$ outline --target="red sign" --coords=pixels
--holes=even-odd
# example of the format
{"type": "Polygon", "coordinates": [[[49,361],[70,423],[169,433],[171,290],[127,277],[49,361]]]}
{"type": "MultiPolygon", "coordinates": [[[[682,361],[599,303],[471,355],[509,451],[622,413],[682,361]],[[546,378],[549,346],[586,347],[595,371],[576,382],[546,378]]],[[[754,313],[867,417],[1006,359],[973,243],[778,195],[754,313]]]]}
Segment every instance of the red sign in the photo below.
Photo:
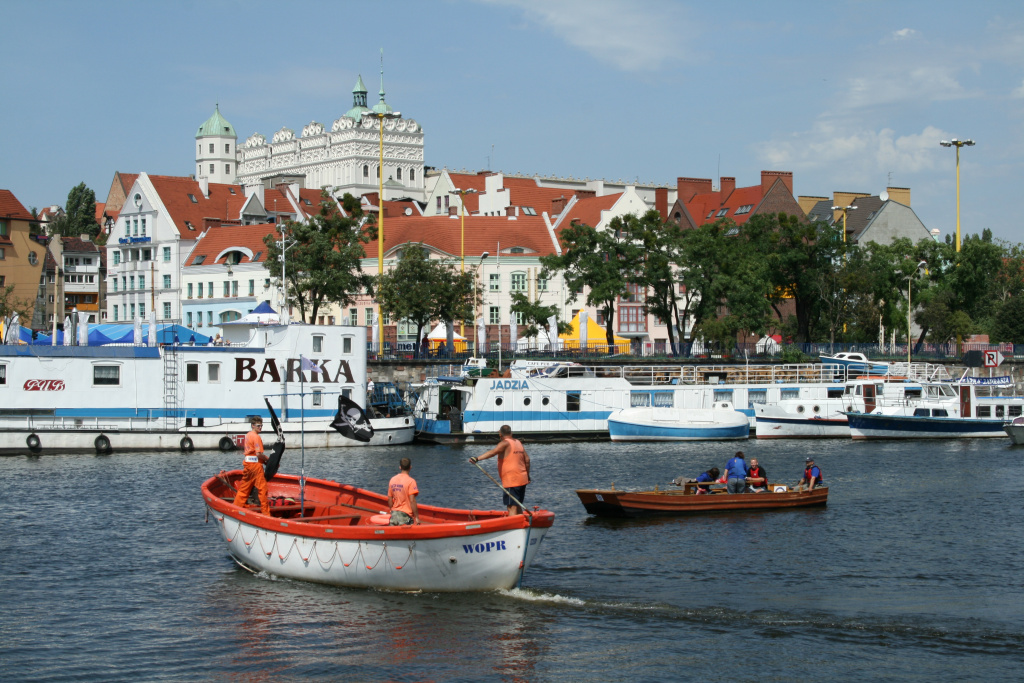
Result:
{"type": "Polygon", "coordinates": [[[24,382],[23,389],[26,391],[62,391],[66,388],[63,380],[47,380],[31,379],[24,382]]]}
{"type": "Polygon", "coordinates": [[[1005,359],[999,351],[983,351],[983,366],[989,368],[999,367],[1005,359]]]}

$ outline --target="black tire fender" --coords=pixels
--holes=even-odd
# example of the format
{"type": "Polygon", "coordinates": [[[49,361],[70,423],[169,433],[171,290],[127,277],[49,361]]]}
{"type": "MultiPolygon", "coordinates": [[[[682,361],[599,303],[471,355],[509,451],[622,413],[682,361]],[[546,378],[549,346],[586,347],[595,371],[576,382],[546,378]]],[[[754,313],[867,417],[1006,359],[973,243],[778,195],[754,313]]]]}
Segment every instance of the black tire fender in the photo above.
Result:
{"type": "Polygon", "coordinates": [[[225,436],[220,439],[219,444],[219,449],[223,452],[229,452],[235,450],[235,445],[233,440],[229,436],[225,436]]]}
{"type": "Polygon", "coordinates": [[[180,441],[180,448],[182,452],[192,452],[194,449],[194,445],[192,439],[187,436],[183,436],[180,441]]]}
{"type": "Polygon", "coordinates": [[[39,436],[33,433],[28,436],[26,440],[26,444],[30,451],[34,453],[37,453],[41,451],[41,442],[39,436]]]}
{"type": "Polygon", "coordinates": [[[111,443],[108,437],[101,433],[94,441],[94,444],[97,454],[110,454],[112,451],[111,443]]]}

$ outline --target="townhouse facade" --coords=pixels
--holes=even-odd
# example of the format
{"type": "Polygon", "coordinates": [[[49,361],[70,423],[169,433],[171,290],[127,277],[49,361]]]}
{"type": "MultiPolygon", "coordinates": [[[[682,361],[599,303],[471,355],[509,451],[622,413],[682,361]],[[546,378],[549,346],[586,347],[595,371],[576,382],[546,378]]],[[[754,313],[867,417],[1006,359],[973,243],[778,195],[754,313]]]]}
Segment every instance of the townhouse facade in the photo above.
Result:
{"type": "Polygon", "coordinates": [[[40,233],[34,216],[27,210],[10,190],[0,189],[0,288],[11,288],[11,302],[23,306],[25,315],[20,316],[21,323],[27,327],[35,318],[39,307],[38,293],[46,252],[46,239],[40,233]]]}

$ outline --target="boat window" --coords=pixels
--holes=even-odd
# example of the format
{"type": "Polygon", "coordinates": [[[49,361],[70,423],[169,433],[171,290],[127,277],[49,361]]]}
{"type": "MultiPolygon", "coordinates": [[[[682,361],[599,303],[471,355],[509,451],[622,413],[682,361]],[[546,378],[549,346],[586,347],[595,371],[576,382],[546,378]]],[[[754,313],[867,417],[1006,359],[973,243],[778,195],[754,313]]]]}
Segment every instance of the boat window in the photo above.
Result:
{"type": "Polygon", "coordinates": [[[854,389],[855,389],[853,385],[847,385],[843,393],[844,396],[852,396],[854,393],[854,389]]]}
{"type": "Polygon", "coordinates": [[[820,406],[816,405],[814,405],[813,408],[813,412],[816,414],[820,413],[820,406]]]}
{"type": "Polygon", "coordinates": [[[93,385],[99,385],[116,386],[120,384],[120,367],[115,365],[111,366],[98,365],[94,367],[94,376],[93,385]]]}
{"type": "Polygon", "coordinates": [[[549,398],[548,397],[544,397],[542,400],[542,405],[547,406],[550,402],[549,398]]]}
{"type": "Polygon", "coordinates": [[[343,354],[350,354],[352,351],[352,337],[343,337],[343,354]]]}
{"type": "Polygon", "coordinates": [[[650,392],[645,392],[635,391],[631,392],[630,401],[630,407],[647,407],[651,405],[651,399],[650,392]]]}
{"type": "MultiPolygon", "coordinates": [[[[1009,405],[1008,408],[1008,417],[1012,418],[1022,416],[1022,405],[1009,405]]],[[[0,366],[0,373],[2,373],[2,366],[0,366]]],[[[0,383],[2,383],[2,377],[0,377],[0,383]]]]}
{"type": "Polygon", "coordinates": [[[186,382],[195,383],[199,381],[199,363],[186,363],[186,382]]]}
{"type": "Polygon", "coordinates": [[[801,405],[797,407],[797,413],[803,413],[805,410],[804,406],[802,405],[801,405]]]}
{"type": "Polygon", "coordinates": [[[854,392],[856,396],[861,396],[862,394],[862,386],[858,385],[859,386],[856,386],[855,392],[854,392]]]}
{"type": "Polygon", "coordinates": [[[500,407],[503,403],[503,398],[501,397],[496,397],[495,401],[495,405],[500,407]]]}
{"type": "Polygon", "coordinates": [[[948,413],[946,409],[933,409],[931,414],[935,417],[948,417],[948,413]]]}
{"type": "Polygon", "coordinates": [[[781,399],[799,399],[799,388],[782,388],[780,391],[781,399]]]}
{"type": "Polygon", "coordinates": [[[905,399],[918,399],[922,397],[923,391],[921,387],[904,387],[904,395],[905,399]]]}
{"type": "Polygon", "coordinates": [[[844,394],[844,387],[827,387],[827,398],[837,398],[835,399],[841,398],[844,394]]]}
{"type": "Polygon", "coordinates": [[[312,351],[315,353],[319,353],[323,351],[323,339],[324,339],[322,335],[312,335],[312,351]]]}
{"type": "Polygon", "coordinates": [[[322,389],[318,388],[314,388],[312,392],[312,406],[322,406],[322,389]]]}
{"type": "Polygon", "coordinates": [[[1002,405],[996,405],[995,408],[995,418],[1001,418],[1005,417],[1005,407],[1002,405]]]}
{"type": "Polygon", "coordinates": [[[218,383],[220,380],[220,363],[210,363],[208,366],[208,382],[213,383],[218,383]]]}
{"type": "Polygon", "coordinates": [[[568,391],[566,394],[566,410],[570,412],[580,412],[580,391],[568,391]]]}
{"type": "Polygon", "coordinates": [[[942,393],[946,396],[951,397],[955,397],[956,393],[954,391],[951,386],[946,385],[941,386],[942,393]]]}
{"type": "Polygon", "coordinates": [[[991,418],[991,406],[977,406],[976,413],[976,417],[981,418],[991,418]]]}
{"type": "Polygon", "coordinates": [[[349,399],[351,398],[352,392],[351,388],[344,388],[346,389],[342,389],[342,396],[349,399]]]}
{"type": "Polygon", "coordinates": [[[0,364],[0,385],[6,385],[6,365],[0,364]]]}
{"type": "Polygon", "coordinates": [[[918,408],[914,410],[913,416],[918,417],[929,417],[929,410],[925,408],[918,408]]]}
{"type": "Polygon", "coordinates": [[[884,393],[884,384],[880,383],[875,385],[876,396],[882,396],[884,393]]]}
{"type": "Polygon", "coordinates": [[[767,403],[767,389],[748,389],[748,407],[752,407],[756,404],[760,404],[762,405],[767,403]]]}
{"type": "Polygon", "coordinates": [[[525,406],[529,406],[531,404],[531,400],[530,397],[525,397],[523,402],[525,406]]]}
{"type": "Polygon", "coordinates": [[[713,402],[728,401],[732,402],[733,394],[733,389],[714,389],[713,392],[713,402]]]}
{"type": "Polygon", "coordinates": [[[652,394],[653,401],[653,405],[657,407],[667,407],[669,408],[674,407],[674,392],[668,391],[657,391],[652,394]]]}

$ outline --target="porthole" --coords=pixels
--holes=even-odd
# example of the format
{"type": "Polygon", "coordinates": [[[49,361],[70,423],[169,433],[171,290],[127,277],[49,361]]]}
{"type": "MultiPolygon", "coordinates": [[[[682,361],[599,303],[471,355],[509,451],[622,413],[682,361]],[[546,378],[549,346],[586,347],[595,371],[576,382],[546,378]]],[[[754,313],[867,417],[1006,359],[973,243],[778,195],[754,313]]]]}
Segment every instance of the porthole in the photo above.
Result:
{"type": "Polygon", "coordinates": [[[495,405],[498,406],[502,405],[503,401],[504,400],[500,397],[497,397],[495,400],[495,405]]]}
{"type": "Polygon", "coordinates": [[[813,406],[813,411],[816,415],[817,414],[820,412],[820,408],[818,405],[814,405],[816,406],[813,406]]]}
{"type": "Polygon", "coordinates": [[[547,406],[549,403],[550,402],[548,397],[544,397],[542,400],[542,405],[547,406]]]}
{"type": "Polygon", "coordinates": [[[524,406],[529,406],[531,402],[531,400],[529,397],[525,397],[523,402],[524,406]]]}
{"type": "Polygon", "coordinates": [[[805,409],[804,410],[804,406],[801,405],[797,407],[797,412],[799,413],[803,413],[805,409]]]}

